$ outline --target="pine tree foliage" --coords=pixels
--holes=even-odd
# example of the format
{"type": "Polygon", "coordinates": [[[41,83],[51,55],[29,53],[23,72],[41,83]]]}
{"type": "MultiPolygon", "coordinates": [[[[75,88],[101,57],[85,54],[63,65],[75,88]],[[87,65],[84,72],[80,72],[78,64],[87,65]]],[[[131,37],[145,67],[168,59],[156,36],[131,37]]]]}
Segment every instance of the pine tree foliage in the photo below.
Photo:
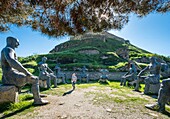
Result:
{"type": "Polygon", "coordinates": [[[129,20],[129,16],[131,13],[136,14],[140,17],[148,15],[150,13],[156,12],[163,13],[170,11],[170,0],[0,0],[0,31],[5,31],[9,30],[11,24],[15,24],[18,26],[25,25],[29,26],[33,29],[41,32],[50,36],[54,36],[55,37],[67,34],[72,35],[84,33],[88,31],[99,32],[103,30],[115,29],[119,29],[123,28],[123,26],[127,24],[129,20]]]}

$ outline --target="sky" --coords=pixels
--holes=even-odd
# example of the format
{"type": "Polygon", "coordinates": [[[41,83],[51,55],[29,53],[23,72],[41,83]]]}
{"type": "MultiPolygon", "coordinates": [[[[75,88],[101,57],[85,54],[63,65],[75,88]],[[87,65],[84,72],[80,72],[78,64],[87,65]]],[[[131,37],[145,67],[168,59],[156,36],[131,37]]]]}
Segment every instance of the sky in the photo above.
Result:
{"type": "MultiPolygon", "coordinates": [[[[142,18],[138,18],[137,16],[133,15],[131,15],[130,20],[127,25],[123,26],[125,27],[119,31],[117,30],[110,30],[109,32],[130,41],[130,43],[136,46],[151,52],[154,53],[166,56],[170,56],[170,13],[165,13],[167,14],[151,14],[147,16],[142,18]]],[[[36,54],[47,54],[51,50],[57,45],[61,43],[65,42],[69,40],[69,37],[57,38],[51,38],[45,35],[43,35],[39,32],[33,31],[29,28],[25,27],[17,27],[13,26],[10,31],[4,33],[0,33],[0,50],[2,50],[6,45],[6,39],[9,35],[10,36],[18,38],[20,42],[20,46],[16,49],[17,56],[22,57],[24,57],[36,54]]]]}

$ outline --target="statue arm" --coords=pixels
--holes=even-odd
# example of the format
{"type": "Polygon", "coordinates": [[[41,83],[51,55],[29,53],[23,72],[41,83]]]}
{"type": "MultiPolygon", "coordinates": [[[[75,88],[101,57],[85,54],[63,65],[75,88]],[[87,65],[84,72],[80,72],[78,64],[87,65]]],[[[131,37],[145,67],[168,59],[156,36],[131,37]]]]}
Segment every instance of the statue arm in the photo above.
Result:
{"type": "Polygon", "coordinates": [[[27,71],[27,69],[23,67],[21,63],[17,60],[16,60],[14,56],[15,56],[15,51],[14,53],[13,49],[8,48],[6,49],[4,54],[7,61],[12,68],[16,69],[21,72],[22,72],[27,75],[31,75],[31,73],[27,71]]]}
{"type": "Polygon", "coordinates": [[[48,67],[47,68],[51,73],[55,73],[48,67]]]}
{"type": "Polygon", "coordinates": [[[142,70],[139,72],[138,76],[141,76],[141,74],[148,70],[149,70],[149,66],[146,67],[142,70]]]}

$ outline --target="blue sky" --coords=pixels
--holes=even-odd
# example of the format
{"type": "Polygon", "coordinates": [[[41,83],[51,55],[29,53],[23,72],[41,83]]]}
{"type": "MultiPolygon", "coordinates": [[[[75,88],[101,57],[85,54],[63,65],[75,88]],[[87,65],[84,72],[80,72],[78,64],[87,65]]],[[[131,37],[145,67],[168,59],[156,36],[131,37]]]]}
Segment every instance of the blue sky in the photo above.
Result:
{"type": "MultiPolygon", "coordinates": [[[[151,14],[147,16],[142,18],[138,18],[134,15],[131,16],[128,24],[124,26],[124,27],[121,31],[114,30],[108,31],[114,34],[127,40],[130,40],[131,43],[141,48],[149,51],[153,53],[155,53],[166,56],[170,56],[170,13],[165,13],[167,14],[151,14]]],[[[49,37],[38,32],[33,31],[29,28],[25,27],[16,28],[18,27],[11,27],[13,28],[9,31],[5,33],[0,33],[0,51],[6,44],[6,37],[11,36],[18,38],[20,41],[20,45],[16,50],[17,56],[24,56],[22,57],[29,56],[35,54],[45,54],[47,53],[56,46],[56,45],[69,40],[69,38],[67,37],[57,39],[55,38],[49,38],[49,37]]]]}
{"type": "Polygon", "coordinates": [[[130,17],[130,20],[128,24],[124,26],[124,28],[120,30],[122,31],[111,30],[110,32],[125,39],[130,40],[131,43],[141,48],[151,52],[166,56],[170,56],[170,13],[165,13],[167,14],[151,14],[145,17],[141,18],[139,18],[134,15],[130,17]]]}

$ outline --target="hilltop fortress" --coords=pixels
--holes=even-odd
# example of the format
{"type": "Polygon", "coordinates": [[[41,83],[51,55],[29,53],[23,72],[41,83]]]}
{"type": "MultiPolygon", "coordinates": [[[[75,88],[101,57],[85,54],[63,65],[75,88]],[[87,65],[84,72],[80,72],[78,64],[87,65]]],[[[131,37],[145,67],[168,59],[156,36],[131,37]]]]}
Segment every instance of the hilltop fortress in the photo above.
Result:
{"type": "Polygon", "coordinates": [[[70,38],[70,40],[78,40],[89,39],[94,38],[104,40],[108,38],[111,38],[125,43],[126,42],[128,41],[124,39],[115,35],[105,31],[103,32],[97,33],[89,32],[85,34],[76,36],[70,38]]]}
{"type": "MultiPolygon", "coordinates": [[[[81,40],[90,39],[94,39],[94,38],[99,40],[103,40],[103,42],[106,42],[106,39],[111,38],[109,39],[114,39],[123,43],[127,43],[128,44],[130,43],[129,40],[126,40],[113,34],[106,32],[104,32],[96,33],[89,32],[82,35],[79,35],[71,37],[70,40],[71,41],[81,40]]],[[[71,43],[67,42],[60,44],[56,46],[55,47],[55,48],[50,51],[50,53],[59,52],[70,47],[75,47],[79,44],[74,43],[76,44],[71,43]]]]}

